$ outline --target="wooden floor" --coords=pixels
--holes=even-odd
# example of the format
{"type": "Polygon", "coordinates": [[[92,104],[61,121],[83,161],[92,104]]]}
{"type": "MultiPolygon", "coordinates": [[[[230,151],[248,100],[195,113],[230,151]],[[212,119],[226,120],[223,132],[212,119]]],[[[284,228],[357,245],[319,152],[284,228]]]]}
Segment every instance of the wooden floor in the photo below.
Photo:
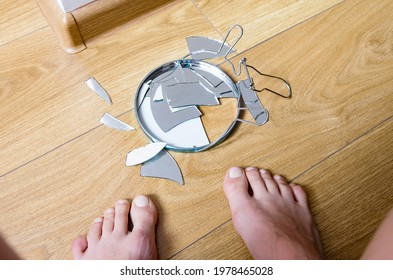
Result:
{"type": "MultiPolygon", "coordinates": [[[[70,242],[75,236],[86,233],[91,221],[121,198],[131,199],[141,193],[150,195],[158,206],[159,214],[157,237],[160,259],[247,259],[251,257],[242,241],[234,231],[227,203],[222,190],[222,178],[227,169],[234,165],[266,168],[304,186],[309,196],[312,211],[318,224],[327,259],[357,259],[378,225],[393,203],[393,2],[389,0],[371,2],[364,0],[272,1],[233,1],[183,0],[161,1],[112,29],[88,35],[87,50],[75,55],[64,54],[33,0],[19,1],[4,0],[0,5],[0,231],[25,259],[70,259],[70,242]],[[236,22],[242,24],[246,34],[237,47],[238,56],[233,61],[247,56],[248,63],[265,72],[285,77],[293,86],[293,98],[288,100],[264,93],[260,98],[272,117],[265,126],[255,127],[241,123],[225,142],[211,150],[195,154],[172,153],[182,170],[185,182],[184,187],[165,180],[139,177],[139,167],[126,168],[124,162],[126,152],[148,143],[147,138],[139,128],[133,112],[133,96],[140,81],[153,68],[165,62],[180,58],[187,53],[185,38],[194,34],[222,39],[227,29],[236,22]],[[138,128],[132,133],[117,132],[99,124],[99,119],[104,112],[108,112],[138,128]],[[110,92],[114,104],[109,106],[93,94],[83,82],[92,75],[110,92]]],[[[267,82],[255,76],[256,86],[267,82]]],[[[142,7],[146,1],[135,1],[137,7],[142,7]]],[[[209,119],[207,125],[220,125],[209,119]]],[[[73,13],[77,21],[81,12],[73,13]]]]}

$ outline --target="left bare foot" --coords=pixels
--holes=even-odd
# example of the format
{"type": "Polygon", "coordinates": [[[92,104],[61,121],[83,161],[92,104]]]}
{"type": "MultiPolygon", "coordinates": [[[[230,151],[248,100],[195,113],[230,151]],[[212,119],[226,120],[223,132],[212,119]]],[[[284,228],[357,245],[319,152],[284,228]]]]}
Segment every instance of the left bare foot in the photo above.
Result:
{"type": "Polygon", "coordinates": [[[132,259],[146,260],[157,259],[157,253],[155,237],[155,226],[157,218],[157,211],[155,205],[147,196],[139,195],[134,199],[130,210],[130,203],[126,200],[121,200],[116,203],[115,208],[110,208],[105,211],[104,216],[96,219],[91,226],[87,236],[80,236],[75,239],[72,244],[72,251],[74,259],[115,259],[119,260],[132,259]],[[132,232],[128,230],[128,224],[130,214],[133,226],[132,232]]]}

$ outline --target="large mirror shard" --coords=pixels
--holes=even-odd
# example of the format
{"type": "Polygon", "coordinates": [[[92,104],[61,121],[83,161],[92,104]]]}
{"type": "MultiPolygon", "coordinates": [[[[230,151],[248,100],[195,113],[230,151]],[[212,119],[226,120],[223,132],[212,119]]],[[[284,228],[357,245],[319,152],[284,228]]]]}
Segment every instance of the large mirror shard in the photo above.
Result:
{"type": "Polygon", "coordinates": [[[158,139],[162,142],[166,142],[170,146],[177,146],[186,148],[190,148],[208,145],[209,141],[205,131],[200,117],[196,118],[190,120],[180,124],[169,131],[164,133],[155,120],[152,112],[150,108],[150,99],[151,98],[147,97],[145,102],[141,106],[139,110],[141,120],[144,124],[148,126],[148,131],[153,134],[155,139],[158,139]]]}
{"type": "Polygon", "coordinates": [[[211,106],[220,104],[214,93],[209,90],[199,82],[194,83],[180,83],[170,86],[164,88],[169,105],[173,108],[175,108],[194,105],[211,106]]]}
{"type": "Polygon", "coordinates": [[[190,53],[193,59],[200,60],[210,59],[218,57],[224,57],[227,53],[230,54],[234,52],[233,48],[231,48],[228,44],[224,44],[218,40],[206,37],[198,36],[193,36],[185,38],[186,39],[190,53]],[[220,49],[222,45],[222,48],[220,52],[218,52],[220,49]]]}
{"type": "Polygon", "coordinates": [[[202,69],[194,68],[190,68],[189,70],[195,73],[201,78],[209,83],[212,87],[216,87],[220,84],[223,83],[223,80],[218,77],[214,74],[210,72],[201,70],[202,69]]]}
{"type": "MultiPolygon", "coordinates": [[[[167,101],[157,102],[154,101],[154,98],[150,98],[150,104],[153,115],[156,122],[162,130],[162,131],[167,132],[180,124],[185,122],[191,119],[200,117],[202,115],[200,111],[195,107],[190,107],[174,112],[173,113],[167,101]]],[[[162,90],[162,86],[158,86],[156,90],[162,90]]],[[[166,99],[165,92],[163,92],[164,99],[166,99]]]]}
{"type": "Polygon", "coordinates": [[[176,162],[170,154],[166,150],[161,150],[155,157],[146,162],[142,164],[141,168],[140,175],[146,177],[151,177],[168,179],[176,182],[182,185],[184,184],[182,175],[180,170],[176,162]]]}

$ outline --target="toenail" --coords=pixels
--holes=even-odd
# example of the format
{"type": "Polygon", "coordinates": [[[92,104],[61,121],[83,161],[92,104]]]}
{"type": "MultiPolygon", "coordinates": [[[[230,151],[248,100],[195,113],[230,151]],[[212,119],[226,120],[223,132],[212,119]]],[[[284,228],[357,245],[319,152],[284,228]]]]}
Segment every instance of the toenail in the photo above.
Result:
{"type": "Polygon", "coordinates": [[[136,206],[141,207],[145,207],[149,205],[149,201],[147,197],[143,195],[139,195],[135,197],[134,202],[136,206]]]}
{"type": "Polygon", "coordinates": [[[237,167],[232,167],[229,171],[229,177],[232,178],[238,178],[242,176],[243,174],[243,170],[241,168],[237,167]]]}
{"type": "Polygon", "coordinates": [[[259,171],[263,174],[267,174],[270,172],[266,171],[268,170],[262,169],[259,171]]]}
{"type": "Polygon", "coordinates": [[[257,169],[254,167],[248,167],[244,170],[249,171],[251,171],[257,169]]]}
{"type": "Polygon", "coordinates": [[[94,223],[98,223],[103,222],[103,218],[101,217],[96,218],[93,222],[94,223]]]}
{"type": "Polygon", "coordinates": [[[279,175],[274,175],[274,179],[278,180],[282,180],[282,177],[279,175]]]}
{"type": "Polygon", "coordinates": [[[126,204],[129,202],[126,200],[120,200],[116,203],[121,204],[126,204]]]}
{"type": "Polygon", "coordinates": [[[108,214],[114,213],[114,209],[112,208],[110,208],[106,210],[105,213],[108,214]]]}

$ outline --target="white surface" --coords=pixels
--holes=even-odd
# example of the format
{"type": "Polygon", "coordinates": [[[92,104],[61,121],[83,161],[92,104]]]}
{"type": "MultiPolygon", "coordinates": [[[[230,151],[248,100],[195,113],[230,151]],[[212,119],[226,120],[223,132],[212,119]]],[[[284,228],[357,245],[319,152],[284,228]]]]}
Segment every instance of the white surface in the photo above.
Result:
{"type": "Polygon", "coordinates": [[[70,12],[79,8],[91,2],[96,1],[94,0],[56,0],[58,4],[65,13],[70,12]]]}
{"type": "Polygon", "coordinates": [[[104,114],[100,120],[101,123],[105,125],[114,129],[125,131],[131,131],[136,129],[127,124],[121,121],[108,113],[104,113],[104,114]]]}
{"type": "Polygon", "coordinates": [[[109,95],[106,91],[94,78],[95,77],[91,77],[85,82],[88,87],[92,90],[99,96],[103,99],[109,104],[111,105],[112,103],[112,101],[109,95]]]}
{"type": "Polygon", "coordinates": [[[202,122],[200,118],[195,118],[180,124],[169,131],[165,133],[161,129],[156,122],[153,115],[151,111],[150,102],[150,97],[146,97],[139,109],[140,118],[141,118],[143,122],[149,126],[149,130],[157,137],[159,141],[165,142],[171,146],[185,148],[191,148],[204,146],[210,143],[203,126],[202,122]]]}
{"type": "Polygon", "coordinates": [[[140,164],[145,162],[149,160],[158,154],[166,145],[166,143],[158,142],[156,143],[149,144],[143,147],[136,149],[132,151],[127,154],[126,162],[126,166],[131,166],[140,164]]]}
{"type": "Polygon", "coordinates": [[[163,97],[162,86],[160,85],[157,89],[154,95],[154,97],[153,101],[157,102],[158,101],[163,101],[164,98],[163,97]]]}

